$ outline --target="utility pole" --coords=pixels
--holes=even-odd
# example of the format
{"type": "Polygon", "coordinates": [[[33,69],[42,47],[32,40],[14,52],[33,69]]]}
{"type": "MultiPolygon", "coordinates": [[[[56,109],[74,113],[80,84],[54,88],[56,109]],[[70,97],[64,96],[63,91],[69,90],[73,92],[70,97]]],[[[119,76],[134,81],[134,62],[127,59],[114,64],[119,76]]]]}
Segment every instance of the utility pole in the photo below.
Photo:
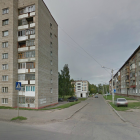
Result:
{"type": "Polygon", "coordinates": [[[112,72],[112,102],[114,105],[114,97],[113,84],[113,68],[111,72],[112,72]]]}

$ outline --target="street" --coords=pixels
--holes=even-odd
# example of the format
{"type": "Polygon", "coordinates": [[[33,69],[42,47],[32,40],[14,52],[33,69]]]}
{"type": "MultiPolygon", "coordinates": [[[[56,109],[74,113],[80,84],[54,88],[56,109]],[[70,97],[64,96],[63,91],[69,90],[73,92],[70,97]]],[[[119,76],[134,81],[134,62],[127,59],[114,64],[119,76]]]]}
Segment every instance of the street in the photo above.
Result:
{"type": "Polygon", "coordinates": [[[71,117],[71,118],[59,121],[56,120],[56,121],[44,124],[36,125],[29,125],[20,123],[4,122],[0,122],[0,140],[11,140],[9,139],[18,140],[50,140],[102,140],[139,140],[140,138],[140,128],[134,127],[129,123],[125,122],[122,121],[105,101],[101,95],[99,95],[99,98],[90,98],[85,101],[85,102],[89,103],[87,105],[72,116],[71,117]]]}

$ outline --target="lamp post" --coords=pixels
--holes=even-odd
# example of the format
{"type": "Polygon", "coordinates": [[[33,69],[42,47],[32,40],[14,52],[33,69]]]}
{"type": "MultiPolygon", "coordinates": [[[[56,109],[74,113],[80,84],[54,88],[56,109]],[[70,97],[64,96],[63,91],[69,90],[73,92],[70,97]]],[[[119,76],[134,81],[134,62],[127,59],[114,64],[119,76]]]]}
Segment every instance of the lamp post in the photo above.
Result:
{"type": "Polygon", "coordinates": [[[106,68],[111,70],[112,76],[112,102],[114,105],[114,97],[113,84],[113,72],[114,70],[110,68],[108,68],[104,66],[102,66],[102,68],[106,68]]]}

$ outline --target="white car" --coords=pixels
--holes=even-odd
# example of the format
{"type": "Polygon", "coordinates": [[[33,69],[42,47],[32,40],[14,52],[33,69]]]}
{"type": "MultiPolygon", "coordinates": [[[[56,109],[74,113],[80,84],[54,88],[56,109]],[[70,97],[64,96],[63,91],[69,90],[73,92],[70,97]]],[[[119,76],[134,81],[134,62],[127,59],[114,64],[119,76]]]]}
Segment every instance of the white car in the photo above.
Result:
{"type": "Polygon", "coordinates": [[[114,102],[117,107],[122,106],[126,106],[127,108],[128,104],[128,103],[126,99],[124,98],[118,98],[114,101],[116,102],[114,102]]]}

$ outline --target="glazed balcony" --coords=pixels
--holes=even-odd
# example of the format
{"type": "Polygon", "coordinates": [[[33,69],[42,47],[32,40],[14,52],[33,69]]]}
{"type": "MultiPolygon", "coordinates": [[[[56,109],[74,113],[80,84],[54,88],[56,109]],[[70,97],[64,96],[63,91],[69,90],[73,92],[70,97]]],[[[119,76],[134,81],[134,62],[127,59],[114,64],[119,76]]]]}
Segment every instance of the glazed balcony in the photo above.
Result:
{"type": "Polygon", "coordinates": [[[35,37],[35,28],[31,28],[33,29],[29,29],[18,31],[18,41],[24,41],[30,39],[34,39],[35,37]]]}
{"type": "Polygon", "coordinates": [[[35,50],[35,40],[28,40],[26,41],[18,42],[18,52],[26,51],[35,50]]]}

